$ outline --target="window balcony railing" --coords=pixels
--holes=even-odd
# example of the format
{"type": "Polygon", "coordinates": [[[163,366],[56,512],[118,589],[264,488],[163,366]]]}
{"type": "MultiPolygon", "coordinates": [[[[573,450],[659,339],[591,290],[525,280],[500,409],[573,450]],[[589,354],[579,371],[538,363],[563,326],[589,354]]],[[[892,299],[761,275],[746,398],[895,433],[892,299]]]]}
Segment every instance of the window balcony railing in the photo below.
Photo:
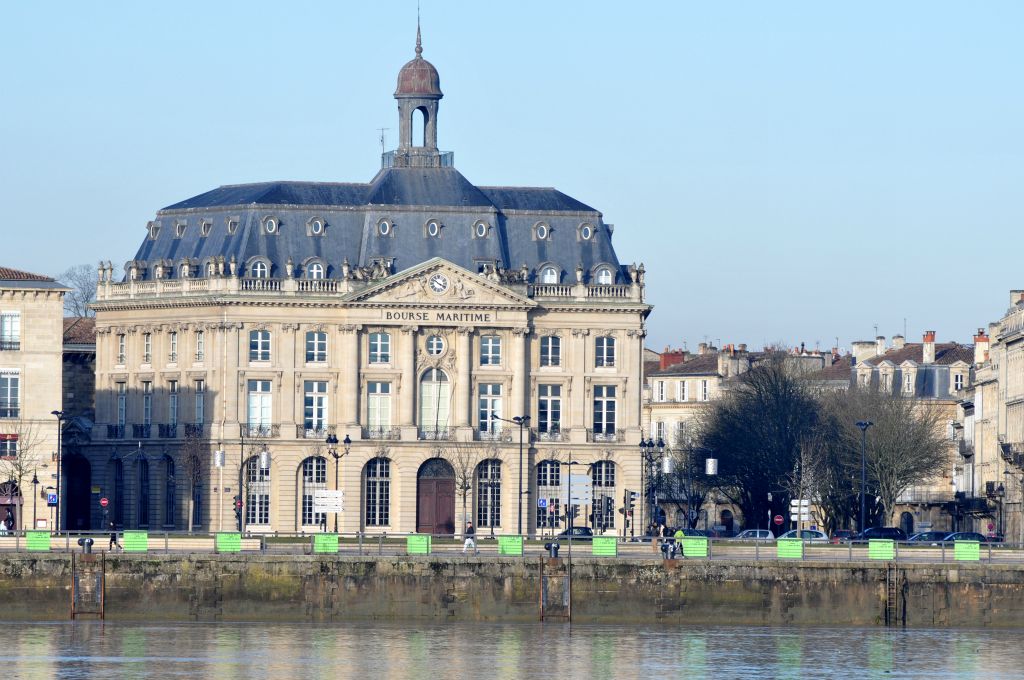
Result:
{"type": "Polygon", "coordinates": [[[20,351],[20,340],[8,339],[0,340],[0,351],[20,351]]]}
{"type": "Polygon", "coordinates": [[[329,435],[335,434],[337,428],[333,425],[316,425],[296,424],[296,439],[316,439],[323,440],[329,435]]]}
{"type": "Polygon", "coordinates": [[[595,442],[620,442],[624,441],[624,430],[620,429],[608,431],[596,431],[590,428],[587,428],[587,441],[592,443],[595,442]]]}
{"type": "Polygon", "coordinates": [[[551,427],[542,432],[539,428],[534,428],[532,431],[534,441],[547,442],[564,442],[569,440],[570,428],[551,427]]]}
{"type": "Polygon", "coordinates": [[[195,357],[195,361],[200,362],[204,361],[205,357],[205,352],[199,351],[197,351],[194,356],[195,357]]]}
{"type": "Polygon", "coordinates": [[[178,356],[176,352],[172,352],[168,354],[168,362],[171,363],[176,363],[178,360],[178,356]]]}
{"type": "Polygon", "coordinates": [[[119,440],[125,438],[125,425],[121,424],[106,424],[107,435],[107,439],[119,440]]]}
{"type": "Polygon", "coordinates": [[[158,426],[158,435],[160,439],[177,438],[178,426],[176,423],[160,423],[158,426]]]}
{"type": "Polygon", "coordinates": [[[119,354],[117,357],[117,364],[120,365],[125,365],[127,361],[127,358],[125,354],[119,354]]]}
{"type": "Polygon", "coordinates": [[[151,363],[152,358],[150,353],[144,353],[142,359],[142,363],[147,364],[151,363]]]}
{"type": "Polygon", "coordinates": [[[280,425],[269,423],[240,423],[240,436],[243,438],[280,438],[280,425]]]}
{"type": "Polygon", "coordinates": [[[507,431],[499,428],[494,428],[487,431],[483,431],[478,429],[474,431],[474,438],[478,441],[491,441],[512,442],[512,436],[511,431],[507,431]]]}
{"type": "Polygon", "coordinates": [[[446,427],[435,427],[431,428],[423,428],[419,430],[419,440],[442,440],[446,441],[454,438],[453,432],[454,428],[446,427]]]}
{"type": "Polygon", "coordinates": [[[362,438],[369,440],[400,440],[400,428],[396,427],[378,427],[376,428],[362,428],[362,438]]]}
{"type": "Polygon", "coordinates": [[[184,433],[186,437],[202,437],[206,435],[207,429],[207,425],[202,423],[188,423],[184,425],[184,433]]]}
{"type": "Polygon", "coordinates": [[[145,438],[147,439],[151,437],[151,424],[132,424],[133,439],[141,439],[145,438]]]}

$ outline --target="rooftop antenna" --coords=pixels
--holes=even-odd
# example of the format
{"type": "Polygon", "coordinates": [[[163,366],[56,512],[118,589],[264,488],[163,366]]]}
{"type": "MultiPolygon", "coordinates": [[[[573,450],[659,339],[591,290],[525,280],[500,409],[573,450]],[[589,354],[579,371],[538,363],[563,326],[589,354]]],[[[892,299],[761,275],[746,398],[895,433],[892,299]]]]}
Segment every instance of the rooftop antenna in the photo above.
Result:
{"type": "Polygon", "coordinates": [[[903,334],[905,338],[907,335],[907,320],[905,316],[903,319],[903,334]]]}
{"type": "Polygon", "coordinates": [[[878,323],[874,324],[875,337],[879,336],[878,335],[878,323]]]}
{"type": "Polygon", "coordinates": [[[386,139],[385,132],[389,130],[389,128],[378,128],[379,134],[379,140],[381,147],[381,154],[385,153],[386,147],[386,139]]]}

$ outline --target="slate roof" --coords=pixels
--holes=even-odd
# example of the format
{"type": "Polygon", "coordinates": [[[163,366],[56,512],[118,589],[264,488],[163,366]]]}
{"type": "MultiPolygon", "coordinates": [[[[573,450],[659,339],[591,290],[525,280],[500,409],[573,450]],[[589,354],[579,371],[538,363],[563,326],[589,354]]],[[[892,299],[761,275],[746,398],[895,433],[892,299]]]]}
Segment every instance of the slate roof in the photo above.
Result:
{"type": "Polygon", "coordinates": [[[223,186],[166,207],[156,214],[157,238],[145,238],[134,259],[147,264],[141,278],[152,278],[155,261],[171,262],[174,277],[186,257],[194,267],[192,276],[205,276],[204,262],[220,256],[237,259],[239,275],[246,275],[248,266],[257,258],[268,261],[271,277],[284,277],[287,259],[294,261],[296,277],[303,277],[305,264],[319,260],[328,278],[338,277],[345,258],[353,266],[369,266],[378,258],[392,258],[392,272],[399,272],[438,256],[474,272],[482,262],[495,262],[505,269],[519,269],[525,264],[533,273],[533,282],[542,267],[551,265],[559,272],[559,283],[575,282],[575,268],[582,264],[585,282],[591,282],[599,266],[606,265],[615,273],[614,283],[628,283],[628,272],[619,262],[611,243],[611,232],[597,210],[551,187],[476,187],[454,168],[383,168],[369,183],[275,182],[223,186]],[[315,216],[327,224],[323,236],[310,236],[306,226],[315,216]],[[277,218],[281,227],[277,235],[264,234],[263,219],[270,216],[277,218]],[[434,218],[442,224],[441,237],[428,237],[424,225],[434,218]],[[387,239],[377,233],[377,223],[386,217],[395,227],[387,239]],[[484,221],[491,227],[486,239],[473,236],[476,222],[484,221]],[[549,225],[549,237],[543,240],[535,238],[534,227],[539,221],[549,225]],[[594,237],[585,242],[578,236],[583,223],[593,225],[594,237]],[[239,222],[234,234],[226,232],[229,219],[239,222]],[[200,223],[209,221],[209,236],[201,236],[200,223]],[[177,236],[177,225],[184,224],[184,235],[177,236]]]}
{"type": "Polygon", "coordinates": [[[95,319],[91,317],[65,317],[63,320],[63,342],[66,344],[95,344],[96,340],[95,319]]]}
{"type": "Polygon", "coordinates": [[[841,357],[835,362],[820,371],[810,374],[807,377],[813,380],[820,380],[841,381],[850,382],[852,373],[853,359],[851,353],[841,357]]]}
{"type": "MultiPolygon", "coordinates": [[[[899,349],[890,349],[880,356],[866,359],[862,362],[876,366],[887,360],[898,366],[909,359],[919,364],[923,364],[923,343],[908,343],[899,349]]],[[[959,361],[971,364],[974,360],[974,351],[973,346],[967,346],[954,343],[935,343],[935,365],[949,365],[959,361]]]]}

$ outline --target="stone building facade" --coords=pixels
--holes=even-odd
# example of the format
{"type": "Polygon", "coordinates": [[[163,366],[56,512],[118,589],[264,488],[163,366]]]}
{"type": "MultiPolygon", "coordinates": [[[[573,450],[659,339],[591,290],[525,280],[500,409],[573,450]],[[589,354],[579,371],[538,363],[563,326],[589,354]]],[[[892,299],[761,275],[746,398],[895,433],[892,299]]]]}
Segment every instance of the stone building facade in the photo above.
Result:
{"type": "Polygon", "coordinates": [[[417,35],[416,57],[401,69],[395,94],[400,116],[400,147],[383,155],[381,172],[364,184],[280,182],[222,187],[158,211],[122,282],[113,281],[111,265],[100,264],[96,311],[96,422],[86,456],[94,489],[110,500],[107,518],[93,502],[89,520],[94,527],[108,518],[125,527],[224,530],[236,528],[236,496],[241,502],[240,523],[246,530],[304,532],[333,528],[336,517],[315,511],[316,490],[341,488],[345,507],[337,517],[339,531],[456,533],[468,518],[483,532],[531,534],[565,524],[558,490],[569,471],[593,477],[595,506],[581,508],[577,522],[619,532],[624,491],[638,487],[644,322],[651,309],[644,301],[644,268],[620,264],[612,246],[612,228],[598,211],[552,188],[475,187],[453,167],[453,154],[437,149],[439,75],[425,59],[417,35]],[[423,126],[422,144],[412,141],[415,127],[423,126]]]}
{"type": "Polygon", "coordinates": [[[56,461],[58,422],[51,412],[62,410],[61,378],[63,298],[68,289],[51,278],[0,266],[0,522],[10,513],[17,528],[31,528],[41,519],[41,526],[52,526],[53,518],[44,500],[32,496],[33,489],[40,494],[58,489],[58,481],[56,461]],[[34,475],[39,483],[32,486],[34,475]]]}

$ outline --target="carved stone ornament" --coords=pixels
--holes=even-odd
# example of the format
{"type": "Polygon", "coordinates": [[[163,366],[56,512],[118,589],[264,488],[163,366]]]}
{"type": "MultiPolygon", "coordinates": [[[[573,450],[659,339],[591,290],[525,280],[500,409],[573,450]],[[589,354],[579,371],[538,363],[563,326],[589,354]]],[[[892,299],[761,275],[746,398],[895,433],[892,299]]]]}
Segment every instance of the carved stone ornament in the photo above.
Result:
{"type": "Polygon", "coordinates": [[[296,323],[285,323],[281,326],[283,331],[289,332],[293,332],[299,330],[299,325],[296,323]]]}
{"type": "Polygon", "coordinates": [[[406,333],[415,334],[419,329],[419,327],[415,325],[405,325],[401,327],[401,331],[406,333]]]}
{"type": "Polygon", "coordinates": [[[590,329],[572,329],[572,335],[575,337],[587,337],[590,333],[590,329]]]}
{"type": "Polygon", "coordinates": [[[531,327],[514,327],[510,330],[514,336],[525,336],[531,332],[531,327]]]}
{"type": "Polygon", "coordinates": [[[349,334],[359,332],[361,325],[357,324],[340,324],[337,329],[343,333],[349,334]]]}

